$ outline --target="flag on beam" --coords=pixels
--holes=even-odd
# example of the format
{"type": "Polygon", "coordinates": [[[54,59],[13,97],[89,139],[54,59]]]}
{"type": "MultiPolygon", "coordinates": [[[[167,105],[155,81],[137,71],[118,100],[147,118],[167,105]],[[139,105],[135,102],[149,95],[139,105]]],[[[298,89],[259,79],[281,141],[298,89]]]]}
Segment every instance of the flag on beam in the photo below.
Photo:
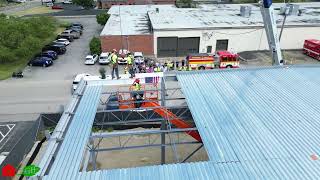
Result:
{"type": "Polygon", "coordinates": [[[145,77],[145,83],[152,83],[157,84],[159,81],[160,77],[158,76],[154,77],[145,77]]]}

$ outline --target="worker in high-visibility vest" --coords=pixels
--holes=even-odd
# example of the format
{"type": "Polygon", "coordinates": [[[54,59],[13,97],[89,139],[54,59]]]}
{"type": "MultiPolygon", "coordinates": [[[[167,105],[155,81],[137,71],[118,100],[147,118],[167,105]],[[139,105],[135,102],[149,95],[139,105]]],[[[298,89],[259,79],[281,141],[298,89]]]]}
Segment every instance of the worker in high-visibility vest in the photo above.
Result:
{"type": "Polygon", "coordinates": [[[159,65],[158,65],[154,68],[154,72],[161,72],[161,69],[159,65]]]}
{"type": "Polygon", "coordinates": [[[192,69],[190,65],[187,67],[187,71],[192,71],[192,69]]]}
{"type": "Polygon", "coordinates": [[[178,66],[178,71],[182,71],[183,69],[183,67],[181,65],[179,68],[178,66]]]}
{"type": "Polygon", "coordinates": [[[143,93],[145,92],[141,91],[141,87],[140,80],[138,79],[136,79],[132,85],[134,89],[133,98],[135,102],[134,103],[136,108],[142,107],[141,106],[143,98],[143,93]]]}
{"type": "Polygon", "coordinates": [[[116,78],[115,77],[114,74],[116,74],[118,80],[119,79],[120,79],[119,75],[118,66],[118,58],[117,51],[115,50],[113,50],[111,56],[112,69],[112,73],[111,76],[112,74],[112,79],[116,78]]]}
{"type": "Polygon", "coordinates": [[[187,71],[187,66],[183,66],[183,71],[187,71]]]}
{"type": "Polygon", "coordinates": [[[130,78],[133,78],[135,75],[135,73],[133,69],[133,57],[130,52],[127,57],[127,62],[130,75],[131,75],[130,78]]]}

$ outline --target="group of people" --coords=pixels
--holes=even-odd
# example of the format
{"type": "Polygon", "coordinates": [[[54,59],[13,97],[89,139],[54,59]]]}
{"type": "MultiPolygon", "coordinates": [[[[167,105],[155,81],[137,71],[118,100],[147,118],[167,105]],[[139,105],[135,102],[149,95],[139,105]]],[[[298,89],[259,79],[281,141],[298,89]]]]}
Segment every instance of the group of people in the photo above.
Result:
{"type": "MultiPolygon", "coordinates": [[[[170,61],[163,63],[165,64],[156,63],[152,60],[151,60],[147,62],[135,65],[133,55],[129,52],[127,55],[127,64],[124,69],[124,73],[126,74],[130,74],[130,78],[134,78],[136,73],[146,73],[163,72],[170,71],[175,69],[179,71],[192,71],[191,65],[187,65],[187,64],[185,60],[181,60],[181,66],[179,66],[180,62],[176,62],[170,61]]],[[[116,50],[114,49],[111,54],[111,58],[112,70],[111,74],[113,79],[115,78],[120,79],[118,65],[118,58],[119,56],[116,50]]]]}

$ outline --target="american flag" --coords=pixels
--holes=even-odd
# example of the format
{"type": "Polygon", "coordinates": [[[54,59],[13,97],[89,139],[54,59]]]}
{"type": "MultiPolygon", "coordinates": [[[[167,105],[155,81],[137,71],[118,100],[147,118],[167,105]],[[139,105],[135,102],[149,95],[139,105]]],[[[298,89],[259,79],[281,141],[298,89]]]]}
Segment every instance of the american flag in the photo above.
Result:
{"type": "Polygon", "coordinates": [[[161,77],[158,76],[154,77],[145,77],[145,83],[152,83],[157,84],[159,82],[160,78],[161,77]]]}

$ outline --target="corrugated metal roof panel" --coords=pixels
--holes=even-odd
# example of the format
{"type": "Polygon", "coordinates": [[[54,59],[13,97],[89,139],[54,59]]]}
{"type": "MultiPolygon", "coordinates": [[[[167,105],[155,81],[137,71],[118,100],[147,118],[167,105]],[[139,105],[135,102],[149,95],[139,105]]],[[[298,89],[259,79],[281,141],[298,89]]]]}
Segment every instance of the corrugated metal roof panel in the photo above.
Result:
{"type": "Polygon", "coordinates": [[[51,179],[75,179],[76,175],[78,174],[82,157],[84,150],[85,145],[88,140],[96,112],[99,99],[102,88],[102,86],[87,86],[78,107],[63,141],[61,147],[51,168],[50,173],[46,178],[51,179]]]}
{"type": "Polygon", "coordinates": [[[185,95],[199,132],[209,156],[210,161],[202,162],[120,169],[86,172],[82,172],[76,175],[75,167],[71,169],[74,176],[62,176],[63,180],[75,178],[80,179],[152,179],[158,180],[177,179],[266,179],[318,179],[320,175],[320,160],[311,160],[311,155],[320,153],[320,109],[320,99],[316,97],[320,91],[320,80],[316,78],[320,71],[320,67],[281,67],[279,68],[247,69],[178,73],[178,79],[185,95]]]}

